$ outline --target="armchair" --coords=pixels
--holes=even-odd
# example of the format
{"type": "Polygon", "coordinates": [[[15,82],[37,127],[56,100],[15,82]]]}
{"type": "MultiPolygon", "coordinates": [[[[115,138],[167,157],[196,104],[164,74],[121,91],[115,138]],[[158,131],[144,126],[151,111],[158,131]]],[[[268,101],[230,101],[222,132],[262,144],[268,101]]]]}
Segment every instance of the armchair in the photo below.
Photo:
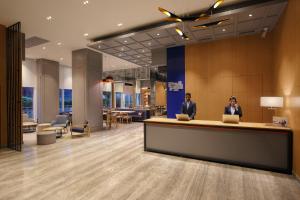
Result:
{"type": "Polygon", "coordinates": [[[57,115],[55,120],[52,121],[51,124],[52,127],[60,127],[64,128],[64,129],[67,133],[67,127],[69,123],[69,119],[67,115],[57,115]]]}
{"type": "Polygon", "coordinates": [[[88,121],[85,121],[83,124],[79,125],[73,125],[73,123],[70,129],[71,133],[71,137],[76,136],[85,135],[89,137],[90,135],[90,129],[88,125],[88,121]],[[74,136],[74,133],[78,133],[76,134],[74,136]]]}

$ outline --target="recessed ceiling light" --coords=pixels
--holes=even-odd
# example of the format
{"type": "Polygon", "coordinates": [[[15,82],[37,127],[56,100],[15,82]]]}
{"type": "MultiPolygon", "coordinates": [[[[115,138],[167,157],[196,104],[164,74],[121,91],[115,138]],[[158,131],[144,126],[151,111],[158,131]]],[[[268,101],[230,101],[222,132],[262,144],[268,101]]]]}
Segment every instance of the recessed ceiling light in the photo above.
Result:
{"type": "Polygon", "coordinates": [[[227,30],[225,28],[221,30],[224,32],[227,30]]]}
{"type": "Polygon", "coordinates": [[[155,34],[158,36],[161,34],[159,33],[155,34]]]}
{"type": "Polygon", "coordinates": [[[59,46],[63,44],[60,42],[57,43],[58,47],[59,46]]]}
{"type": "Polygon", "coordinates": [[[120,27],[123,26],[123,23],[119,23],[119,24],[116,25],[120,27]]]}
{"type": "Polygon", "coordinates": [[[249,17],[252,17],[254,15],[250,14],[249,13],[249,17]]]}
{"type": "Polygon", "coordinates": [[[90,35],[88,33],[84,33],[85,38],[86,37],[90,35]]]}
{"type": "Polygon", "coordinates": [[[60,59],[61,61],[65,59],[61,57],[60,59]]]}
{"type": "Polygon", "coordinates": [[[90,3],[88,2],[90,1],[86,0],[84,2],[83,0],[83,5],[88,5],[90,3]]]}
{"type": "Polygon", "coordinates": [[[43,50],[46,50],[46,47],[42,47],[43,50]]]}
{"type": "Polygon", "coordinates": [[[49,16],[45,18],[49,21],[50,21],[54,18],[51,16],[49,16]]]}

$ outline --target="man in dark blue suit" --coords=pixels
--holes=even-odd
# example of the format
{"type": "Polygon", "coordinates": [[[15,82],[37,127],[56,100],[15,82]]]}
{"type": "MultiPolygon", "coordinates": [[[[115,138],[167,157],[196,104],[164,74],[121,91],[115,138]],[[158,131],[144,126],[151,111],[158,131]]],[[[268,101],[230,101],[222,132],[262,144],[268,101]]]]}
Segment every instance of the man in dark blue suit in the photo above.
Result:
{"type": "Polygon", "coordinates": [[[185,97],[186,99],[186,101],[182,103],[181,109],[181,113],[183,114],[187,114],[188,115],[190,119],[194,119],[196,114],[196,103],[192,102],[191,99],[191,95],[190,93],[186,93],[185,97]]]}
{"type": "Polygon", "coordinates": [[[240,119],[241,118],[243,114],[242,115],[242,111],[241,106],[238,105],[237,100],[235,96],[231,96],[229,100],[229,105],[225,107],[224,114],[233,115],[239,115],[240,119]]]}

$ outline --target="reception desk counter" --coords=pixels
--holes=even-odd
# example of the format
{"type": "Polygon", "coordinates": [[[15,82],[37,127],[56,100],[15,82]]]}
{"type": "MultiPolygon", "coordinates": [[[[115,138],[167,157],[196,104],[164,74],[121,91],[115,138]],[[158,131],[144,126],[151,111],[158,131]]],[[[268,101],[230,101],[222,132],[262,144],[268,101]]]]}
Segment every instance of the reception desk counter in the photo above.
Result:
{"type": "Polygon", "coordinates": [[[262,123],[251,123],[241,122],[238,124],[227,124],[217,121],[205,121],[201,120],[183,121],[178,121],[175,119],[157,118],[153,118],[144,121],[144,147],[145,151],[149,151],[198,159],[236,165],[274,171],[288,173],[292,173],[292,129],[281,127],[268,126],[262,123]]]}

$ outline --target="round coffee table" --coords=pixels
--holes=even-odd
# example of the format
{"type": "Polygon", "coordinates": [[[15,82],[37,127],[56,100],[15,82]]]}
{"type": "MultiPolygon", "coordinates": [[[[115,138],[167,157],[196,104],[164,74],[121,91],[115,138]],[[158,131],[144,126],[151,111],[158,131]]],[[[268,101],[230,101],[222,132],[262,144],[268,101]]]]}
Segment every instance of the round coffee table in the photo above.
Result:
{"type": "Polygon", "coordinates": [[[46,145],[56,143],[56,132],[54,131],[41,131],[43,132],[38,132],[37,135],[37,144],[40,145],[46,145]]]}
{"type": "Polygon", "coordinates": [[[55,131],[56,133],[56,137],[58,138],[62,137],[63,129],[65,128],[61,127],[49,127],[42,130],[45,131],[55,131]]]}
{"type": "Polygon", "coordinates": [[[43,129],[51,127],[51,123],[40,123],[42,124],[38,124],[36,130],[37,134],[39,132],[41,132],[43,131],[43,129]]]}

